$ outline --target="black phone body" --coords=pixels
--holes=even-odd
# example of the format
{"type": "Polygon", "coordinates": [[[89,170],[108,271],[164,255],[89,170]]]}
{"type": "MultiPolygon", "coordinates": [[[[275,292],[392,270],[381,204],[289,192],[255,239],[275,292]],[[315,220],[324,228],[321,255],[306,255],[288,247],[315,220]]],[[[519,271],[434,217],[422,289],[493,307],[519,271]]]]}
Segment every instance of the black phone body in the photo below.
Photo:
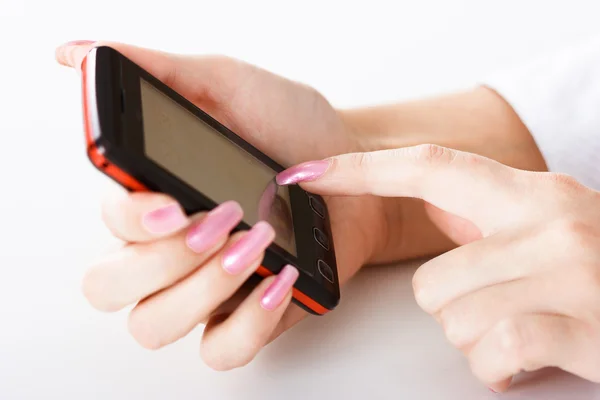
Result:
{"type": "Polygon", "coordinates": [[[277,186],[274,177],[284,168],[152,75],[115,50],[109,47],[92,48],[82,65],[84,117],[88,157],[98,169],[131,191],[151,191],[165,193],[176,199],[188,214],[209,210],[228,200],[238,201],[244,210],[244,219],[233,231],[246,230],[260,220],[267,220],[276,230],[276,240],[267,250],[261,266],[255,273],[263,277],[276,274],[288,263],[298,267],[300,275],[293,289],[293,301],[311,313],[321,315],[335,308],[340,298],[337,267],[327,208],[321,197],[307,192],[296,186],[277,186]]]}

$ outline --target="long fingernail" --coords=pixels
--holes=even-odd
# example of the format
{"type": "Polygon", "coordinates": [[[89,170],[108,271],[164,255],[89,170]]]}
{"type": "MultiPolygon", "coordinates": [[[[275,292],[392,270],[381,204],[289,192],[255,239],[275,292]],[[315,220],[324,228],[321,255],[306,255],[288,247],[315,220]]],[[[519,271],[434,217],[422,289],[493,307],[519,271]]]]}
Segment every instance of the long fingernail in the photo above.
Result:
{"type": "Polygon", "coordinates": [[[186,226],[188,222],[188,218],[178,204],[171,204],[146,213],[142,219],[142,223],[146,230],[153,234],[164,234],[173,232],[186,226]]]}
{"type": "Polygon", "coordinates": [[[261,221],[254,225],[250,231],[226,250],[223,255],[222,262],[223,268],[228,272],[232,274],[238,274],[248,267],[268,247],[275,237],[275,233],[273,228],[268,223],[261,221]]]}
{"type": "Polygon", "coordinates": [[[326,172],[330,165],[330,160],[320,160],[318,161],[310,161],[292,167],[279,173],[276,178],[277,185],[289,185],[298,183],[311,181],[319,178],[326,172]]]}
{"type": "Polygon", "coordinates": [[[186,241],[189,248],[195,252],[200,253],[205,251],[212,247],[219,239],[227,235],[242,219],[243,215],[243,211],[240,205],[236,202],[232,201],[228,201],[211,210],[198,224],[191,228],[187,235],[186,241]]]}
{"type": "Polygon", "coordinates": [[[260,302],[262,307],[267,310],[275,310],[284,300],[296,281],[299,275],[299,273],[297,269],[291,265],[286,265],[280,272],[271,284],[265,291],[260,302]]]}

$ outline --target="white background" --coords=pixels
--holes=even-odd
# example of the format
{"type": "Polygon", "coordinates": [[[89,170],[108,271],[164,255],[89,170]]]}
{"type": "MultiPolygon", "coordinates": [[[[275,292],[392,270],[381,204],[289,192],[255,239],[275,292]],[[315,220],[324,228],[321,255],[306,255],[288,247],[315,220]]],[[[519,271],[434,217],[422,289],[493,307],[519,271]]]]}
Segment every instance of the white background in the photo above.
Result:
{"type": "MultiPolygon", "coordinates": [[[[78,75],[53,63],[54,46],[72,39],[112,39],[178,52],[197,53],[225,53],[319,88],[336,106],[352,106],[406,99],[455,89],[473,84],[495,70],[518,64],[528,57],[600,32],[598,1],[505,0],[291,1],[184,1],[128,1],[0,0],[0,230],[0,399],[278,399],[333,398],[352,399],[484,399],[497,397],[473,379],[463,358],[446,343],[439,327],[415,306],[410,287],[413,267],[383,268],[364,272],[344,291],[341,308],[327,317],[309,319],[266,349],[249,367],[220,374],[205,368],[198,355],[199,331],[158,353],[140,349],[126,333],[125,314],[105,315],[90,309],[78,290],[86,263],[111,242],[98,217],[98,205],[106,180],[90,166],[84,154],[78,75]]],[[[530,375],[503,399],[600,399],[600,387],[551,370],[543,380],[530,375]]]]}

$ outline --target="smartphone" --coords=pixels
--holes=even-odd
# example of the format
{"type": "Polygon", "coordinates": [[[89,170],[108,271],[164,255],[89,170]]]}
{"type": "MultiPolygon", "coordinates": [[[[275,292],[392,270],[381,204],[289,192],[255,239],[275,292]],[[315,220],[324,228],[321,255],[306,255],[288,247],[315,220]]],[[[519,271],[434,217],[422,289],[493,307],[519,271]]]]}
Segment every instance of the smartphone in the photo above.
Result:
{"type": "MultiPolygon", "coordinates": [[[[88,157],[95,167],[130,191],[148,191],[165,193],[176,199],[188,215],[202,211],[207,211],[228,200],[236,200],[244,209],[244,219],[233,231],[246,230],[261,220],[269,222],[277,232],[274,242],[267,250],[262,263],[254,276],[263,278],[277,273],[287,264],[293,264],[301,273],[293,289],[293,301],[310,313],[321,315],[335,308],[339,302],[340,296],[335,252],[327,207],[321,197],[304,191],[298,186],[280,186],[275,183],[275,176],[283,167],[120,53],[109,47],[96,47],[89,52],[82,64],[83,108],[88,157]]],[[[260,92],[255,99],[260,102],[260,92]]]]}

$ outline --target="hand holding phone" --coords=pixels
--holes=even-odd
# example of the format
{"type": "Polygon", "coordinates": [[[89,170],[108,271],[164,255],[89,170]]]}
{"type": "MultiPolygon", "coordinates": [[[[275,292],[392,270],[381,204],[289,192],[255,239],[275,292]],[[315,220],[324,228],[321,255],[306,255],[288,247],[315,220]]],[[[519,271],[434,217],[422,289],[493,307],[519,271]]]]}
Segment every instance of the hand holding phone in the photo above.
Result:
{"type": "MultiPolygon", "coordinates": [[[[186,244],[187,236],[207,217],[205,212],[190,215],[183,213],[173,197],[160,192],[119,190],[117,194],[106,196],[103,206],[104,223],[113,234],[127,243],[124,247],[102,257],[90,268],[84,280],[84,292],[92,305],[101,310],[116,311],[130,305],[129,331],[138,343],[149,348],[162,347],[188,334],[197,324],[207,324],[202,334],[201,355],[210,367],[220,370],[241,366],[251,360],[261,348],[307,315],[301,308],[289,304],[289,298],[283,300],[278,308],[269,311],[260,305],[262,297],[275,277],[252,279],[253,284],[239,286],[247,277],[224,273],[220,263],[213,263],[248,229],[220,237],[218,247],[202,253],[193,253],[186,244]],[[162,221],[160,215],[172,224],[166,233],[163,229],[148,231],[144,221],[162,221]]],[[[336,111],[314,90],[245,63],[222,56],[179,56],[119,43],[99,42],[92,44],[65,45],[57,50],[57,61],[77,69],[92,48],[106,45],[115,49],[225,124],[247,141],[275,158],[278,163],[288,165],[357,149],[356,137],[349,134],[336,111]]],[[[340,284],[345,283],[366,261],[381,229],[377,213],[382,207],[374,198],[325,198],[332,220],[332,237],[335,241],[340,284]]]]}
{"type": "Polygon", "coordinates": [[[294,285],[293,301],[309,312],[320,315],[336,307],[340,296],[336,262],[327,208],[321,197],[307,193],[298,187],[279,187],[275,182],[275,175],[284,169],[274,161],[153,76],[110,47],[99,47],[91,50],[82,65],[84,112],[88,157],[97,168],[127,189],[133,191],[149,190],[167,194],[176,199],[188,215],[203,211],[213,210],[219,205],[231,200],[237,201],[243,209],[243,218],[233,230],[238,231],[252,227],[265,229],[269,219],[274,229],[274,243],[269,246],[256,273],[263,277],[279,273],[286,265],[293,265],[300,273],[294,285]]]}

